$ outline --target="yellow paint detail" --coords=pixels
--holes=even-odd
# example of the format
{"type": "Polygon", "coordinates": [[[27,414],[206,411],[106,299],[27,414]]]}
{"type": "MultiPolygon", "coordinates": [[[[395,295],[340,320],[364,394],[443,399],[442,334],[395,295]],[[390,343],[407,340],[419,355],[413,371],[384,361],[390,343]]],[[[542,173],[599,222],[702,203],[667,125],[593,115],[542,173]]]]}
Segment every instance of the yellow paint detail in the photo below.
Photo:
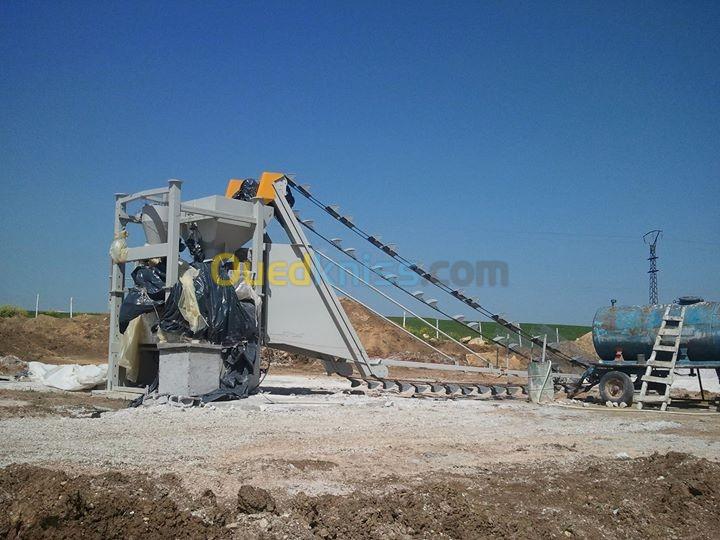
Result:
{"type": "Polygon", "coordinates": [[[285,176],[283,173],[269,172],[263,172],[260,178],[258,190],[256,196],[263,199],[266,204],[274,200],[275,192],[273,186],[275,182],[281,179],[285,176]]]}
{"type": "Polygon", "coordinates": [[[230,179],[228,182],[225,195],[228,198],[232,198],[242,186],[244,180],[238,179],[230,179]]]}

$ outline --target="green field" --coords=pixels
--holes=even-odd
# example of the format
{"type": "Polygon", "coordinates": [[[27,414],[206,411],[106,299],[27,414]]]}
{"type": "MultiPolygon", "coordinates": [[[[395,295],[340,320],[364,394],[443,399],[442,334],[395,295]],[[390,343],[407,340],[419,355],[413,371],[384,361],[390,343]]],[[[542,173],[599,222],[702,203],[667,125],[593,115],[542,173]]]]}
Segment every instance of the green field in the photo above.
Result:
{"type": "MultiPolygon", "coordinates": [[[[51,310],[47,311],[41,310],[38,312],[40,315],[44,315],[56,318],[69,318],[69,312],[65,311],[53,311],[51,310]]],[[[103,315],[103,313],[87,312],[74,312],[73,317],[81,315],[103,315]]],[[[33,318],[35,314],[33,309],[28,312],[28,317],[33,318]]]]}
{"type": "MultiPolygon", "coordinates": [[[[548,342],[556,342],[556,327],[561,341],[574,340],[590,331],[591,327],[587,326],[534,323],[519,323],[522,329],[533,335],[542,335],[547,334],[548,342]]],[[[467,328],[462,324],[453,320],[439,319],[439,328],[454,338],[459,339],[465,336],[477,336],[477,334],[467,328]]],[[[419,336],[425,334],[435,337],[435,328],[427,325],[415,317],[406,317],[406,329],[419,336]]],[[[491,339],[497,336],[504,336],[508,334],[508,330],[494,322],[482,322],[482,334],[487,339],[491,339]]],[[[402,325],[402,317],[387,317],[394,322],[402,325]]],[[[516,337],[511,334],[511,341],[516,341],[516,337]]],[[[431,323],[436,319],[427,318],[431,323]]]]}

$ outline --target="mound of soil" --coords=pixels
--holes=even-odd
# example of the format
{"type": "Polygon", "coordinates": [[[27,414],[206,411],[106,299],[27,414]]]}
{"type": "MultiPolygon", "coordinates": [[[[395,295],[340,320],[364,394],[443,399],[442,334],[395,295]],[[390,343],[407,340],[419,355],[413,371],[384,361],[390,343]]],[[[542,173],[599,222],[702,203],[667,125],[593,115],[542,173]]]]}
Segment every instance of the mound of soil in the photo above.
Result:
{"type": "Polygon", "coordinates": [[[0,535],[4,538],[137,538],[148,537],[197,538],[230,537],[229,532],[211,520],[205,521],[186,508],[182,509],[169,494],[177,489],[177,481],[169,477],[162,482],[139,475],[128,475],[117,473],[107,473],[100,476],[81,476],[73,478],[64,473],[26,465],[11,465],[0,472],[0,535]]]}
{"type": "MultiPolygon", "coordinates": [[[[380,358],[391,358],[409,360],[433,362],[447,362],[447,359],[383,318],[376,315],[362,306],[347,298],[341,298],[340,300],[369,356],[380,358]]],[[[431,344],[445,353],[452,356],[465,363],[467,351],[453,342],[444,341],[431,344]]],[[[470,345],[470,349],[481,354],[489,360],[494,359],[496,346],[492,345],[470,345]]]]}
{"type": "Polygon", "coordinates": [[[595,348],[593,343],[592,332],[588,332],[575,340],[574,342],[577,347],[582,350],[585,354],[594,359],[597,358],[595,348]]]}
{"type": "Polygon", "coordinates": [[[108,473],[98,476],[81,475],[73,478],[64,473],[27,465],[13,465],[0,471],[0,536],[11,538],[85,537],[90,538],[170,537],[179,538],[299,538],[303,539],[436,538],[468,539],[490,537],[534,538],[716,538],[720,520],[717,510],[720,499],[720,464],[672,452],[633,460],[605,460],[582,464],[574,470],[551,462],[481,471],[477,475],[429,478],[390,493],[382,486],[368,486],[369,490],[345,495],[283,495],[280,503],[262,489],[243,486],[236,502],[219,503],[209,489],[196,498],[184,491],[175,477],[168,475],[158,478],[137,474],[108,473]]]}
{"type": "Polygon", "coordinates": [[[715,510],[720,497],[720,465],[679,453],[669,454],[630,461],[603,462],[579,471],[538,470],[532,471],[514,469],[486,475],[469,483],[462,479],[434,482],[381,497],[356,494],[341,501],[329,495],[295,500],[295,508],[320,536],[332,538],[431,537],[468,538],[501,537],[528,538],[578,537],[583,538],[634,538],[641,534],[650,538],[687,537],[710,538],[715,536],[720,519],[715,510]]]}
{"type": "Polygon", "coordinates": [[[27,361],[35,360],[48,361],[55,363],[88,363],[105,362],[107,357],[109,317],[105,315],[79,315],[73,318],[58,318],[41,315],[36,318],[15,317],[7,318],[0,318],[0,355],[13,355],[27,361]]]}

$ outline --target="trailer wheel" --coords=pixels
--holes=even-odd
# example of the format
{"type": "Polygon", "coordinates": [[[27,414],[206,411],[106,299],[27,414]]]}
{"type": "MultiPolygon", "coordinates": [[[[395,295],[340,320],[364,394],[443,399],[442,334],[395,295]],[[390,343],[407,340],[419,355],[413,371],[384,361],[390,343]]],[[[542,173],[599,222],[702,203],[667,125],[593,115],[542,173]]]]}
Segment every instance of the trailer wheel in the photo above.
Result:
{"type": "Polygon", "coordinates": [[[629,406],[632,402],[634,391],[634,384],[628,375],[619,371],[611,371],[602,376],[598,384],[600,396],[603,402],[610,401],[616,403],[620,403],[624,402],[629,406]]]}

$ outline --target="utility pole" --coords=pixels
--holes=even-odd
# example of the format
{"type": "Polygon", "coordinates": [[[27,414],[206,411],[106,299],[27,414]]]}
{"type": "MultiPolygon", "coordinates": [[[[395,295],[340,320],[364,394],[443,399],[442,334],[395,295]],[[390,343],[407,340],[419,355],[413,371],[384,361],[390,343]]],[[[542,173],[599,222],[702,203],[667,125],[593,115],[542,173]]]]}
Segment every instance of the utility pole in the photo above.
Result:
{"type": "Polygon", "coordinates": [[[658,271],[656,249],[657,243],[662,234],[662,230],[652,230],[643,235],[643,242],[649,246],[650,255],[647,260],[650,261],[650,268],[648,272],[649,276],[649,305],[655,305],[659,303],[658,297],[657,276],[658,271]]]}
{"type": "Polygon", "coordinates": [[[70,307],[69,316],[71,320],[73,317],[73,297],[70,297],[70,307]]]}
{"type": "MultiPolygon", "coordinates": [[[[522,334],[518,333],[519,345],[521,348],[522,346],[522,334]]],[[[517,324],[516,324],[519,329],[521,328],[519,321],[517,324]]]]}
{"type": "Polygon", "coordinates": [[[37,293],[36,296],[35,314],[35,318],[39,317],[38,316],[39,306],[39,293],[37,293]]]}

